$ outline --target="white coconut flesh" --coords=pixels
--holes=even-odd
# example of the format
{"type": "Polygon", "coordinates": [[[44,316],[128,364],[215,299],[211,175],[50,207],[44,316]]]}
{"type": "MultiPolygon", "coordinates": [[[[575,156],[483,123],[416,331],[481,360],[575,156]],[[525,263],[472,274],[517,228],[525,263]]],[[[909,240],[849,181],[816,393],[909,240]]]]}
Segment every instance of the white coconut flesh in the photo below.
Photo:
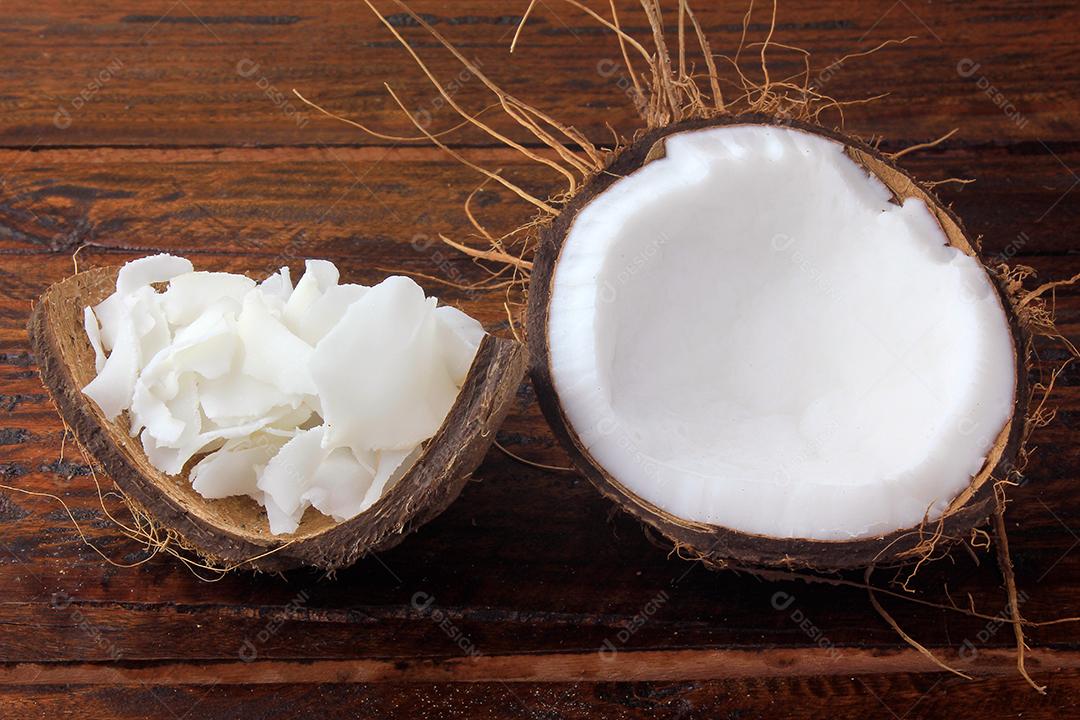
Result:
{"type": "Polygon", "coordinates": [[[683,132],[666,138],[666,154],[612,184],[580,210],[567,235],[554,272],[548,312],[550,371],[563,414],[593,460],[630,493],[676,517],[757,535],[830,541],[871,537],[937,519],[982,468],[1014,408],[1016,357],[1007,317],[983,265],[950,244],[927,204],[915,198],[896,205],[884,184],[846,156],[841,143],[797,129],[742,125],[683,132]]]}
{"type": "Polygon", "coordinates": [[[246,494],[265,507],[271,533],[294,533],[310,506],[339,522],[350,519],[372,506],[417,461],[424,442],[434,436],[456,399],[484,333],[479,323],[454,307],[440,306],[409,278],[393,276],[372,287],[339,283],[338,269],[330,262],[310,259],[295,288],[287,266],[260,283],[239,274],[196,272],[187,259],[161,254],[127,263],[119,272],[114,295],[84,312],[84,327],[95,354],[97,376],[83,390],[111,421],[127,411],[132,436],[139,436],[150,464],[169,475],[177,475],[194,459],[189,475],[194,489],[209,500],[246,494]]]}

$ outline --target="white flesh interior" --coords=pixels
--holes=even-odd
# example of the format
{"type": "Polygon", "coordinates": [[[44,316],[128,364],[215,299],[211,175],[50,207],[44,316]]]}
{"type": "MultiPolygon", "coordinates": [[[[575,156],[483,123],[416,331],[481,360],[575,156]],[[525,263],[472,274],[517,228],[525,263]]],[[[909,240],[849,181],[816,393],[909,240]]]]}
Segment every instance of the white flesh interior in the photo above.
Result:
{"type": "Polygon", "coordinates": [[[666,155],[613,184],[579,213],[568,234],[554,276],[548,323],[552,378],[564,412],[592,458],[635,495],[678,517],[770,537],[836,540],[869,537],[936,519],[979,470],[1013,409],[1016,363],[1007,318],[989,279],[979,262],[948,245],[944,232],[923,201],[909,199],[898,207],[885,186],[846,156],[840,143],[795,129],[744,125],[685,132],[666,139],[666,155]]]}

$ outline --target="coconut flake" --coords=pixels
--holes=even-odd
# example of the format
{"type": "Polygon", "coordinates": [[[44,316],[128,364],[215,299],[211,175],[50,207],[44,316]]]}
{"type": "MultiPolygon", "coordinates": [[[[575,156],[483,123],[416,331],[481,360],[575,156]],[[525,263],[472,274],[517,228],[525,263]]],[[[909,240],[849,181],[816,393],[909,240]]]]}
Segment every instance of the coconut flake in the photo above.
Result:
{"type": "Polygon", "coordinates": [[[244,374],[238,370],[225,375],[200,383],[200,403],[207,418],[213,421],[226,423],[231,420],[263,416],[268,414],[276,407],[287,405],[298,407],[301,401],[301,396],[282,392],[275,386],[244,374]]]}
{"type": "Polygon", "coordinates": [[[283,318],[286,325],[296,334],[301,326],[302,322],[312,305],[331,287],[336,287],[339,276],[337,268],[331,262],[320,260],[306,260],[305,265],[305,272],[284,305],[283,318]]]}
{"type": "Polygon", "coordinates": [[[262,296],[269,301],[273,301],[277,308],[282,308],[293,292],[293,286],[290,271],[287,266],[283,266],[279,271],[270,275],[262,282],[258,286],[262,296]]]}
{"type": "Polygon", "coordinates": [[[106,357],[102,342],[100,326],[92,308],[88,306],[84,308],[84,328],[95,355],[95,369],[99,374],[105,365],[106,357]]]}
{"type": "Polygon", "coordinates": [[[369,507],[371,503],[365,503],[374,478],[373,453],[366,453],[363,463],[350,448],[337,448],[328,454],[315,471],[305,497],[316,509],[340,522],[350,519],[369,507]]]}
{"type": "Polygon", "coordinates": [[[470,367],[484,332],[480,323],[463,312],[451,306],[436,307],[435,313],[438,327],[438,342],[444,348],[447,369],[453,382],[458,385],[462,383],[470,367]]]}
{"type": "Polygon", "coordinates": [[[206,447],[215,438],[203,436],[194,377],[188,376],[180,380],[176,394],[168,400],[156,404],[146,403],[145,414],[138,419],[145,427],[140,436],[145,451],[152,464],[168,474],[178,474],[192,457],[206,447]],[[176,427],[178,432],[170,433],[176,427]]]}
{"type": "Polygon", "coordinates": [[[306,509],[310,504],[306,494],[319,467],[331,451],[323,447],[324,427],[320,426],[300,433],[286,443],[269,462],[258,480],[257,487],[264,492],[267,499],[279,513],[269,515],[271,530],[274,534],[295,532],[306,509]]]}
{"type": "Polygon", "coordinates": [[[220,449],[206,456],[191,469],[192,487],[204,497],[214,499],[242,495],[261,499],[262,495],[257,486],[258,475],[287,440],[271,435],[254,435],[250,438],[226,442],[220,449]]]}
{"type": "Polygon", "coordinates": [[[126,298],[125,303],[134,324],[139,341],[140,358],[152,358],[172,342],[172,332],[160,303],[160,296],[151,286],[145,286],[126,298]]]}
{"type": "Polygon", "coordinates": [[[371,447],[390,449],[411,448],[434,434],[456,398],[458,389],[447,371],[437,344],[434,299],[426,299],[422,289],[409,278],[391,277],[371,289],[348,308],[341,320],[317,345],[311,363],[311,372],[322,401],[327,430],[326,442],[337,447],[361,438],[371,447]]]}
{"type": "Polygon", "coordinates": [[[210,306],[221,304],[224,300],[227,307],[231,307],[234,315],[239,313],[244,297],[256,286],[255,282],[246,276],[229,273],[198,271],[172,278],[167,289],[162,295],[162,304],[169,322],[173,325],[186,325],[192,323],[207,311],[210,306]]]}
{"type": "Polygon", "coordinates": [[[93,400],[108,419],[113,420],[130,406],[138,373],[141,365],[140,350],[132,318],[128,315],[117,321],[114,327],[110,353],[96,377],[81,390],[93,400]]]}
{"type": "Polygon", "coordinates": [[[313,348],[295,335],[271,312],[264,295],[257,293],[251,293],[244,298],[243,308],[237,322],[240,339],[244,346],[242,371],[251,377],[273,385],[285,393],[316,394],[316,388],[310,372],[313,348]]]}
{"type": "Polygon", "coordinates": [[[369,288],[359,285],[348,284],[330,287],[310,305],[294,329],[298,336],[314,347],[341,319],[349,307],[363,296],[369,288]]]}
{"type": "Polygon", "coordinates": [[[137,381],[131,408],[131,423],[133,431],[144,428],[161,444],[173,447],[187,423],[202,419],[198,412],[200,403],[196,383],[204,378],[217,378],[228,368],[237,345],[235,336],[228,332],[231,324],[223,323],[214,328],[205,328],[203,333],[192,333],[196,326],[192,325],[182,330],[176,344],[159,352],[144,369],[137,381]],[[184,409],[191,407],[188,418],[183,420],[177,418],[170,412],[168,403],[175,401],[181,391],[189,393],[194,397],[183,402],[184,409]],[[179,338],[186,331],[188,337],[179,338]]]}
{"type": "Polygon", "coordinates": [[[368,508],[384,494],[387,488],[392,486],[398,480],[411,468],[421,453],[421,448],[418,444],[412,448],[401,450],[383,450],[378,453],[377,466],[372,483],[365,496],[362,505],[362,509],[368,508]]]}
{"type": "Polygon", "coordinates": [[[134,260],[125,264],[118,273],[116,285],[116,293],[122,297],[130,295],[142,288],[155,283],[166,282],[179,275],[193,272],[193,266],[187,259],[166,254],[159,254],[134,260]]]}

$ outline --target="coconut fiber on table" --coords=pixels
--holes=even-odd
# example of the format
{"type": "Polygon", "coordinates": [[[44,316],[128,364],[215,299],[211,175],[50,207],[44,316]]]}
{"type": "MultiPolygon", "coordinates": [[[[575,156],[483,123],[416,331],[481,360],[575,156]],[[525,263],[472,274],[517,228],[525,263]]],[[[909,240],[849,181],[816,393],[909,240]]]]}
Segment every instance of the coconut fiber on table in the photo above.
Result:
{"type": "MultiPolygon", "coordinates": [[[[57,416],[39,380],[25,330],[33,300],[75,268],[105,267],[159,250],[188,255],[199,268],[260,273],[310,257],[331,258],[349,281],[371,284],[389,272],[413,272],[432,291],[505,334],[504,289],[469,290],[486,273],[438,239],[473,233],[462,206],[483,177],[427,143],[382,139],[322,116],[292,95],[293,88],[330,110],[390,135],[419,135],[382,87],[389,81],[413,117],[433,133],[455,126],[460,119],[363,3],[163,1],[132,6],[108,2],[13,2],[4,7],[0,99],[0,484],[63,497],[84,534],[111,562],[87,546],[56,499],[0,489],[0,717],[291,717],[312,711],[336,716],[505,717],[1071,717],[1080,701],[1080,624],[1028,626],[1028,669],[1047,694],[1037,694],[1018,673],[1002,578],[992,546],[923,566],[906,590],[890,584],[896,571],[878,570],[870,580],[933,606],[879,593],[878,601],[906,634],[973,678],[947,673],[905,642],[874,608],[857,572],[839,587],[713,572],[672,554],[577,474],[524,464],[493,448],[450,509],[395,547],[333,575],[298,569],[279,576],[232,573],[209,585],[167,554],[152,557],[107,520],[87,461],[57,416]],[[985,617],[940,608],[953,603],[985,617]]],[[[959,130],[939,145],[901,157],[900,166],[924,180],[975,179],[937,187],[990,257],[1035,268],[1041,280],[1061,280],[1080,272],[1080,85],[1076,3],[886,2],[779,3],[773,41],[810,51],[812,87],[839,99],[884,98],[843,108],[847,130],[892,152],[959,130]],[[912,36],[863,59],[844,57],[912,36]]],[[[412,7],[507,91],[578,127],[598,146],[638,126],[626,63],[616,38],[568,2],[537,2],[511,56],[507,50],[528,2],[415,2],[412,7]]],[[[1080,374],[1072,365],[1056,378],[1056,421],[1038,433],[1023,487],[1011,490],[1007,522],[1021,613],[1032,622],[1080,616],[1080,499],[1076,493],[1080,374]]],[[[558,189],[559,178],[472,127],[442,138],[471,163],[502,172],[541,197],[558,189]]],[[[530,384],[523,384],[496,439],[513,454],[553,468],[568,462],[539,413],[530,384]]],[[[492,102],[487,89],[390,2],[378,4],[441,78],[455,102],[475,112],[492,102]]],[[[733,54],[742,32],[745,5],[701,2],[693,9],[716,54],[733,54]]],[[[529,208],[490,181],[469,205],[482,225],[502,233],[532,218],[529,208]]],[[[1059,330],[1075,342],[1080,334],[1080,293],[1061,287],[1053,298],[1059,330]]],[[[740,64],[751,74],[770,24],[771,6],[754,8],[740,64]]],[[[769,49],[769,68],[775,77],[797,76],[805,68],[800,52],[769,49]]],[[[635,3],[617,4],[626,30],[644,42],[649,30],[635,3]]],[[[1038,354],[1047,370],[1066,359],[1066,351],[1047,343],[1038,354]]],[[[509,138],[529,142],[523,130],[499,124],[509,138]]],[[[114,497],[104,498],[110,513],[124,512],[114,497]]],[[[664,14],[674,38],[675,4],[664,14]]]]}

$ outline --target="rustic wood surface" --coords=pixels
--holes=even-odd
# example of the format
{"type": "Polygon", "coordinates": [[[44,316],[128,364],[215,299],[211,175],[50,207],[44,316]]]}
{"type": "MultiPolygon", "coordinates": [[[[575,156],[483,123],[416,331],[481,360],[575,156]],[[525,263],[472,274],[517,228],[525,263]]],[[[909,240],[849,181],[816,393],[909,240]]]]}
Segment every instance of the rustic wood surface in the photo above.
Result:
{"type": "MultiPolygon", "coordinates": [[[[1080,623],[1031,628],[1029,667],[1047,694],[1037,695],[1015,671],[1010,627],[889,595],[881,600],[905,631],[975,679],[946,674],[904,643],[872,608],[866,591],[712,572],[668,554],[575,473],[536,470],[493,450],[455,505],[400,546],[328,578],[310,570],[272,576],[237,573],[208,584],[165,555],[128,569],[109,564],[85,544],[57,501],[0,489],[0,717],[175,718],[384,717],[603,717],[1066,718],[1080,707],[1080,623]]],[[[351,281],[371,282],[392,269],[460,282],[484,277],[471,262],[434,242],[438,234],[466,235],[462,203],[480,178],[427,145],[380,140],[306,110],[290,89],[388,133],[414,133],[381,86],[389,80],[415,114],[442,130],[458,121],[362,2],[227,2],[155,0],[139,3],[8,0],[0,27],[0,484],[64,497],[88,540],[118,564],[138,563],[148,552],[105,518],[89,469],[57,417],[37,377],[24,328],[33,299],[74,268],[112,264],[157,250],[185,253],[207,270],[267,270],[308,257],[330,257],[351,281]]],[[[891,92],[890,96],[845,110],[847,129],[893,150],[960,129],[939,147],[904,157],[902,165],[927,179],[974,178],[978,182],[941,188],[989,254],[1032,266],[1048,281],[1080,273],[1080,5],[1074,2],[831,2],[780,5],[775,40],[812,51],[818,87],[844,100],[891,92]],[[835,64],[843,55],[909,36],[905,45],[835,64]]],[[[616,41],[580,12],[558,0],[539,1],[513,56],[506,51],[526,1],[417,2],[413,4],[498,82],[602,142],[636,127],[616,41]]],[[[1007,522],[1025,616],[1040,621],[1080,615],[1080,369],[1069,367],[1058,380],[1056,422],[1039,433],[1026,485],[1013,491],[1007,522]]],[[[910,584],[912,598],[1002,613],[1006,599],[991,549],[925,566],[910,584]]],[[[498,440],[516,454],[550,465],[565,464],[525,384],[498,440]]],[[[450,138],[471,160],[513,175],[535,192],[551,192],[557,180],[473,130],[450,138]]],[[[392,17],[464,105],[476,111],[490,102],[482,86],[399,14],[392,17]]],[[[745,4],[698,2],[697,13],[720,54],[738,44],[745,4]]],[[[506,328],[501,294],[453,290],[429,279],[428,285],[499,331],[506,328]]],[[[503,193],[483,192],[476,209],[493,227],[510,228],[530,216],[528,208],[503,193]]],[[[1055,296],[1063,334],[1080,341],[1080,292],[1066,289],[1055,296]]],[[[801,55],[776,50],[770,64],[778,75],[799,72],[801,55]]],[[[620,3],[626,26],[643,38],[644,24],[630,3],[620,3]]],[[[767,31],[767,9],[758,6],[750,25],[751,42],[767,31]]],[[[1066,358],[1062,350],[1044,345],[1044,369],[1066,358]]],[[[887,586],[893,573],[879,570],[873,580],[887,586]]]]}

